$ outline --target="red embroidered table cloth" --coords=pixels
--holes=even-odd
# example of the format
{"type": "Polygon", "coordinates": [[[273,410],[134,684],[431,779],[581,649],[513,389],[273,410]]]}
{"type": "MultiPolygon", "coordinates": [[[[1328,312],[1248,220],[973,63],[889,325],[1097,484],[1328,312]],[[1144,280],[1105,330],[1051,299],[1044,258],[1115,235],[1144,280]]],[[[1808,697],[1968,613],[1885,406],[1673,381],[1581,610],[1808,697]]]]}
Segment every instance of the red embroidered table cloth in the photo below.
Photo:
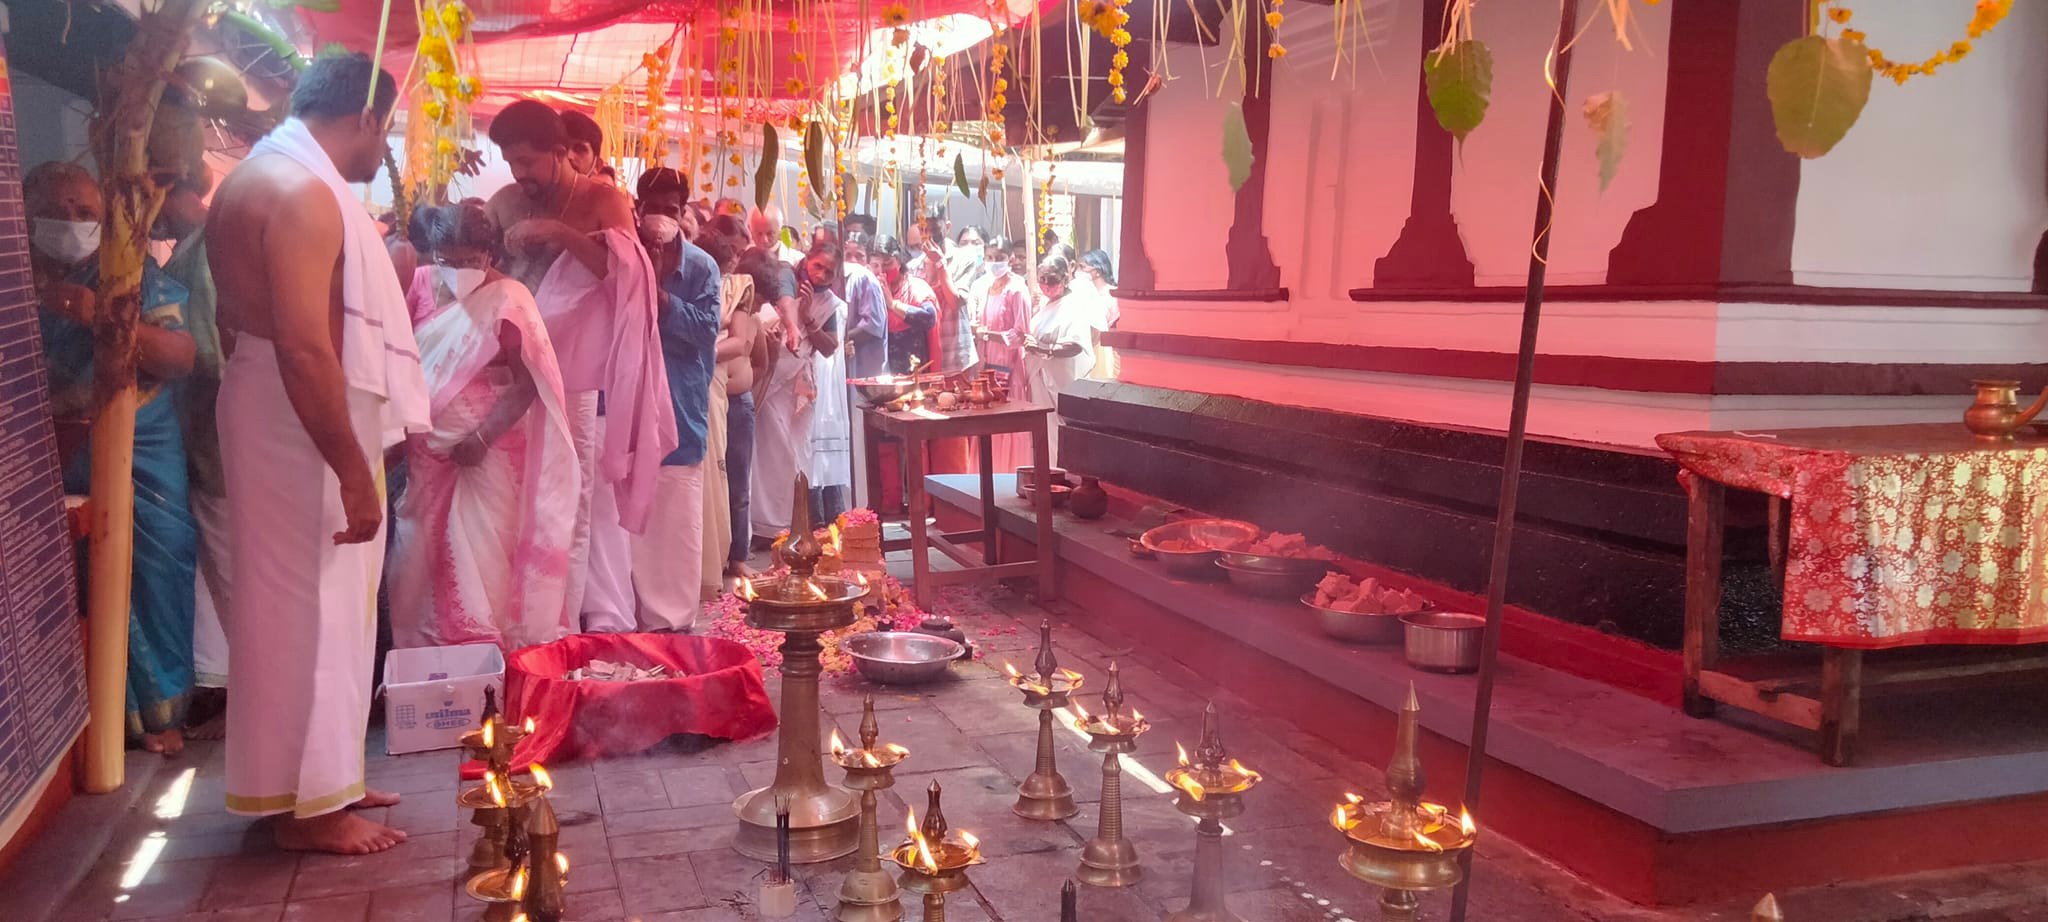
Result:
{"type": "Polygon", "coordinates": [[[1696,431],[1659,435],[1656,443],[1677,457],[1689,492],[1696,476],[1790,500],[1781,634],[1785,639],[1870,649],[1923,644],[2014,644],[2048,641],[2048,438],[2026,429],[2014,443],[1978,441],[1959,424],[1917,424],[1744,432],[1696,431]]]}

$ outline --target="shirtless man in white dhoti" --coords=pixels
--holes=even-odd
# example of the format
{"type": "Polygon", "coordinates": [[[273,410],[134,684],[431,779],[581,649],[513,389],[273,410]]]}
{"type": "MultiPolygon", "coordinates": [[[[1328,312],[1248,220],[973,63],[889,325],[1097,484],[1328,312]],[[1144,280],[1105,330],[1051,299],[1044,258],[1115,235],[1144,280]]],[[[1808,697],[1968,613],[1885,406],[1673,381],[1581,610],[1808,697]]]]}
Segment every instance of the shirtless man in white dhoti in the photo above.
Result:
{"type": "Polygon", "coordinates": [[[395,805],[398,796],[366,789],[364,772],[365,736],[376,631],[374,593],[381,575],[384,533],[383,455],[409,431],[424,431],[429,423],[425,386],[398,278],[375,225],[348,184],[373,180],[384,153],[397,87],[365,55],[321,57],[299,79],[290,104],[293,116],[260,142],[222,184],[205,228],[228,356],[217,405],[233,566],[228,639],[235,685],[228,704],[227,807],[242,815],[280,816],[273,835],[281,848],[363,855],[403,843],[406,833],[349,813],[347,807],[395,805]]]}
{"type": "Polygon", "coordinates": [[[635,608],[629,535],[645,532],[663,460],[679,443],[657,331],[654,271],[638,239],[633,205],[618,188],[575,171],[570,160],[570,138],[558,112],[535,100],[508,104],[491,122],[488,135],[499,146],[515,181],[491,196],[488,210],[505,231],[506,273],[525,283],[533,293],[554,346],[566,394],[573,439],[585,477],[571,553],[569,606],[586,631],[634,631],[635,608]]]}

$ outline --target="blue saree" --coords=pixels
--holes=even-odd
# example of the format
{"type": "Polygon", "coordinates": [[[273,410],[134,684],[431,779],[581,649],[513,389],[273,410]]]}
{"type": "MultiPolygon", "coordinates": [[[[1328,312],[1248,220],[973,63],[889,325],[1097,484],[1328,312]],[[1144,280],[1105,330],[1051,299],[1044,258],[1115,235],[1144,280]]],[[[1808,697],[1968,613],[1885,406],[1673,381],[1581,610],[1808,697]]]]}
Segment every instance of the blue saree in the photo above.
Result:
{"type": "MultiPolygon", "coordinates": [[[[145,380],[135,427],[133,476],[135,492],[133,578],[131,590],[127,684],[127,721],[130,737],[183,727],[188,696],[194,684],[193,643],[197,533],[187,502],[187,467],[173,386],[145,380]]],[[[43,309],[40,324],[54,410],[61,414],[88,415],[93,407],[93,349],[91,329],[67,317],[43,309]]],[[[143,276],[143,323],[182,330],[186,288],[150,263],[143,276]]],[[[91,451],[89,444],[65,465],[64,482],[67,493],[88,493],[91,451]]],[[[96,288],[98,276],[96,261],[71,280],[77,284],[96,288]]]]}

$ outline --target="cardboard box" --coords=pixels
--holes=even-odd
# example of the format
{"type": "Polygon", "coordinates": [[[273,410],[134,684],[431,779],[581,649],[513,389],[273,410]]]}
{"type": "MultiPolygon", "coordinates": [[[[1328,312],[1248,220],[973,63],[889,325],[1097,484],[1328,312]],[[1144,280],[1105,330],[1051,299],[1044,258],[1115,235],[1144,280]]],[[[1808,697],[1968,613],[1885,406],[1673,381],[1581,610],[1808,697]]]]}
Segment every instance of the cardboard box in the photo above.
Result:
{"type": "Polygon", "coordinates": [[[502,705],[506,664],[499,647],[486,643],[444,647],[393,649],[386,655],[383,685],[387,750],[392,755],[458,747],[461,735],[480,725],[485,689],[494,688],[502,705]]]}

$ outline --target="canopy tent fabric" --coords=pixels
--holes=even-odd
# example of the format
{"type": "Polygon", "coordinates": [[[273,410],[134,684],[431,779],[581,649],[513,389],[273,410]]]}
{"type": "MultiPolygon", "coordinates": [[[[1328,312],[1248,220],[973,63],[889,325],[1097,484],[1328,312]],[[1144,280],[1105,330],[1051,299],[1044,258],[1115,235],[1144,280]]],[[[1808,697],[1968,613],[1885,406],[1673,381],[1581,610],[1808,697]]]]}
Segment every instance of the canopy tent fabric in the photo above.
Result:
{"type": "MultiPolygon", "coordinates": [[[[692,76],[679,64],[671,80],[670,101],[717,95],[712,69],[722,57],[720,33],[725,13],[712,3],[631,3],[614,0],[472,0],[477,71],[487,88],[476,108],[487,113],[514,99],[536,94],[559,94],[558,102],[589,107],[604,90],[622,82],[629,91],[644,90],[644,75],[631,76],[645,56],[685,30],[692,47],[678,57],[697,63],[698,88],[686,83],[692,76]]],[[[749,78],[748,121],[787,117],[870,54],[883,49],[874,32],[891,4],[874,0],[771,0],[738,17],[738,44],[749,49],[753,69],[764,75],[749,78]]],[[[335,13],[300,12],[317,44],[367,51],[375,47],[381,3],[352,3],[335,13]]],[[[419,35],[410,4],[394,4],[385,45],[384,64],[396,74],[408,67],[419,35]]],[[[902,6],[918,24],[928,24],[956,14],[990,15],[986,0],[924,0],[902,6]]]]}

